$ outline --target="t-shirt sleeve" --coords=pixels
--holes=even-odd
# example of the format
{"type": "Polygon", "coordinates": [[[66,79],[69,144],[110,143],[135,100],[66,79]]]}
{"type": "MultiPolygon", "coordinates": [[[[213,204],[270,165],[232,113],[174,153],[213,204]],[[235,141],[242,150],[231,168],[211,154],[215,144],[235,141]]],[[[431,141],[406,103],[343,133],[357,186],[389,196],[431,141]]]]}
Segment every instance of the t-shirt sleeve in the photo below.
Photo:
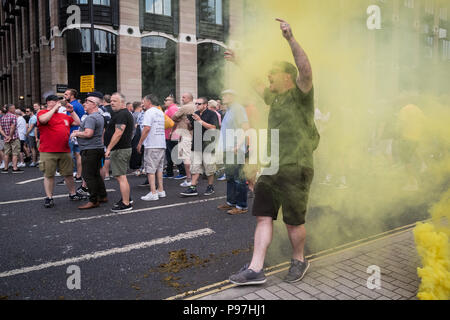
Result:
{"type": "Polygon", "coordinates": [[[219,127],[219,121],[217,116],[215,112],[210,112],[208,118],[207,123],[214,125],[216,128],[217,130],[219,127]]]}
{"type": "Polygon", "coordinates": [[[307,93],[306,94],[304,93],[297,87],[295,91],[296,96],[296,100],[300,101],[302,105],[309,105],[307,106],[313,105],[314,101],[314,88],[310,88],[312,89],[307,93]]]}
{"type": "Polygon", "coordinates": [[[150,112],[145,112],[144,115],[143,123],[141,123],[145,126],[150,126],[151,128],[153,121],[152,113],[150,112]]]}
{"type": "Polygon", "coordinates": [[[96,120],[92,117],[88,117],[85,119],[84,128],[87,129],[95,130],[96,122],[96,120]]]}
{"type": "Polygon", "coordinates": [[[128,121],[127,114],[125,112],[121,112],[116,116],[115,121],[116,125],[128,125],[128,121]]]}

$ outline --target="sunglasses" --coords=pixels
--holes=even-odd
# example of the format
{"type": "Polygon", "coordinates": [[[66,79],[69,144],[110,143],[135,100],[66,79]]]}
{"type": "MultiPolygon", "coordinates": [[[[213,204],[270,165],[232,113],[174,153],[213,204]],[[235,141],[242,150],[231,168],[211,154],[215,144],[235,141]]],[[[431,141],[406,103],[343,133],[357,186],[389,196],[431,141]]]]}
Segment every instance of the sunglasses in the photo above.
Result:
{"type": "Polygon", "coordinates": [[[202,105],[206,103],[204,103],[195,103],[195,105],[202,105]]]}

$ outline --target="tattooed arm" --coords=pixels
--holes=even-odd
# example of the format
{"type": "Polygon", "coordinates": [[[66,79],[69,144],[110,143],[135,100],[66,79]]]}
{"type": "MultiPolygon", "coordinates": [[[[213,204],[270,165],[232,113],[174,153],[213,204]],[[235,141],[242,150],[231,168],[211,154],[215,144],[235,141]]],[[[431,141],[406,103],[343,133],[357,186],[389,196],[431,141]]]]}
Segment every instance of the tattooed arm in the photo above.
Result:
{"type": "Polygon", "coordinates": [[[280,23],[280,27],[282,31],[283,36],[288,42],[291,48],[294,58],[297,67],[299,72],[299,75],[296,81],[297,85],[303,93],[307,94],[311,90],[313,85],[312,78],[312,68],[309,60],[305,52],[296,40],[293,35],[291,27],[287,22],[281,19],[275,19],[280,23]]]}

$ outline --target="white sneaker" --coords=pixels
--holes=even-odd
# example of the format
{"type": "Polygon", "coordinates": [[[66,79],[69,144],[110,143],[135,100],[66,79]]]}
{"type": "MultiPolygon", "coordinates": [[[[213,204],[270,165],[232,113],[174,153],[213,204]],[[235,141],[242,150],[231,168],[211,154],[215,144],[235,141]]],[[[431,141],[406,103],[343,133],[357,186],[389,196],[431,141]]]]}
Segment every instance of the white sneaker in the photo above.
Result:
{"type": "Polygon", "coordinates": [[[149,193],[145,196],[141,197],[141,200],[146,201],[155,201],[159,200],[159,198],[158,193],[154,194],[150,192],[151,193],[149,193]]]}
{"type": "Polygon", "coordinates": [[[191,182],[188,182],[186,179],[184,182],[179,185],[182,187],[190,187],[191,186],[191,182]]]}
{"type": "Polygon", "coordinates": [[[55,175],[56,177],[60,177],[62,175],[58,172],[60,171],[56,171],[55,175]]]}
{"type": "Polygon", "coordinates": [[[4,169],[5,165],[3,160],[0,166],[0,169],[4,169]]]}
{"type": "Polygon", "coordinates": [[[159,198],[165,198],[166,196],[166,192],[164,191],[160,192],[157,193],[159,198]]]}
{"type": "Polygon", "coordinates": [[[17,164],[17,167],[22,168],[26,167],[26,164],[23,162],[21,162],[17,164]]]}
{"type": "Polygon", "coordinates": [[[31,162],[29,166],[32,167],[36,167],[36,163],[35,162],[31,162]]]}

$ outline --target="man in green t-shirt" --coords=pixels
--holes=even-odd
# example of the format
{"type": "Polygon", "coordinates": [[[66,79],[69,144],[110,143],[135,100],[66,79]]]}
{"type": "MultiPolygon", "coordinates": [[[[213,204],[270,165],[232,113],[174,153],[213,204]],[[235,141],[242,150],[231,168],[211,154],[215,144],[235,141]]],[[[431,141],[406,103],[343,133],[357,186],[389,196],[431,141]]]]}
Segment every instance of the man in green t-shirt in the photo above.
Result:
{"type": "MultiPolygon", "coordinates": [[[[313,161],[313,151],[317,148],[320,138],[314,122],[314,94],[311,65],[306,54],[294,37],[290,26],[285,20],[277,19],[284,37],[288,42],[292,51],[296,66],[286,62],[276,62],[269,73],[268,78],[270,84],[268,88],[261,87],[257,91],[264,99],[266,104],[270,106],[268,121],[269,136],[268,150],[272,144],[270,140],[272,130],[279,130],[279,143],[274,142],[272,146],[277,146],[279,150],[278,164],[279,169],[277,173],[272,175],[262,175],[255,186],[255,197],[253,207],[253,215],[257,217],[253,255],[251,263],[229,278],[231,282],[238,285],[262,284],[266,282],[263,267],[265,256],[272,239],[273,227],[273,220],[277,220],[278,210],[282,207],[284,221],[293,250],[293,255],[290,268],[285,281],[293,283],[301,280],[310,266],[304,255],[304,247],[306,235],[305,218],[310,186],[314,176],[313,161]]],[[[236,63],[235,55],[233,51],[226,51],[225,58],[236,63]]]]}

